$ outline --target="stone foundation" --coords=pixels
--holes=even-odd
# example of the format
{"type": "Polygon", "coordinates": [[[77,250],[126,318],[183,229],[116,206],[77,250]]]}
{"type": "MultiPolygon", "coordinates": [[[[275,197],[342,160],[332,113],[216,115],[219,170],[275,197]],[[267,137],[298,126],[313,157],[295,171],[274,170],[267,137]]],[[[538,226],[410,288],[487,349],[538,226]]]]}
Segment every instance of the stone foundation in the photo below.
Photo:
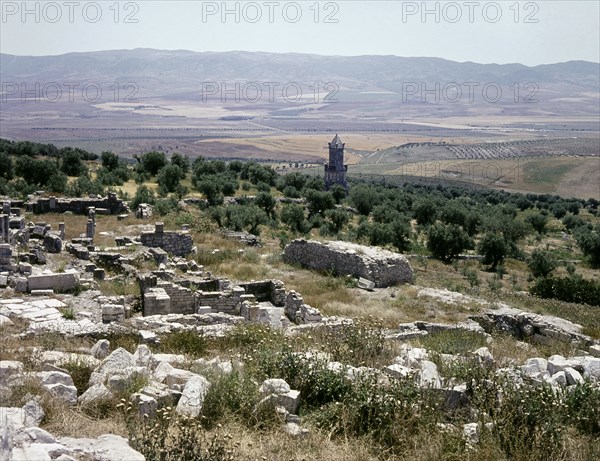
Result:
{"type": "Polygon", "coordinates": [[[196,306],[210,306],[213,312],[225,313],[239,316],[241,304],[241,296],[245,294],[244,288],[236,287],[229,291],[220,291],[212,292],[198,291],[196,294],[196,306]]]}
{"type": "Polygon", "coordinates": [[[379,248],[366,246],[340,241],[324,243],[312,240],[297,239],[286,246],[284,252],[284,259],[287,263],[300,265],[307,268],[326,272],[331,271],[337,275],[351,275],[357,277],[362,277],[375,283],[376,288],[386,287],[402,283],[411,283],[413,279],[413,271],[407,259],[400,254],[379,248]]]}
{"type": "Polygon", "coordinates": [[[317,323],[323,320],[320,312],[305,303],[300,295],[293,291],[286,295],[284,284],[278,280],[255,281],[242,283],[238,286],[232,285],[231,281],[224,279],[201,278],[197,275],[190,278],[175,277],[172,271],[159,271],[137,276],[142,296],[142,308],[144,317],[158,315],[188,315],[225,314],[243,317],[246,321],[265,324],[275,328],[283,328],[289,325],[289,320],[299,324],[317,323]]]}

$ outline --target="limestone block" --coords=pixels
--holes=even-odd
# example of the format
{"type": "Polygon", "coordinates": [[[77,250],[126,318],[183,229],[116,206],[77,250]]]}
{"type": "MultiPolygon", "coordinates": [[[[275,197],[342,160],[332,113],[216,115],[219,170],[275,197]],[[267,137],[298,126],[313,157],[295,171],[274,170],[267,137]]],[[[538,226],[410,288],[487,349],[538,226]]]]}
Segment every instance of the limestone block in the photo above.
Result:
{"type": "Polygon", "coordinates": [[[375,287],[375,283],[362,277],[360,277],[358,281],[358,288],[360,288],[369,291],[373,291],[375,287]]]}
{"type": "Polygon", "coordinates": [[[441,388],[441,382],[437,367],[433,362],[425,360],[420,362],[420,382],[421,386],[426,387],[437,388],[437,389],[441,388]]]}
{"type": "Polygon", "coordinates": [[[80,279],[78,271],[70,270],[63,273],[55,273],[35,275],[28,276],[28,286],[29,290],[50,289],[57,291],[66,291],[75,289],[79,283],[80,279]]]}
{"type": "Polygon", "coordinates": [[[338,241],[323,243],[311,240],[297,239],[286,246],[284,252],[284,260],[289,263],[301,265],[314,270],[325,271],[332,271],[341,275],[351,275],[373,281],[376,287],[385,287],[401,283],[411,283],[413,279],[413,271],[406,258],[400,254],[379,248],[338,241]]]}
{"type": "Polygon", "coordinates": [[[198,374],[187,381],[184,388],[176,408],[176,412],[179,414],[192,417],[197,417],[201,412],[205,397],[211,384],[203,377],[198,374]]]}
{"type": "Polygon", "coordinates": [[[78,403],[82,406],[87,406],[97,404],[105,401],[109,401],[113,398],[113,394],[107,387],[102,384],[97,384],[88,388],[78,399],[78,403]]]}
{"type": "Polygon", "coordinates": [[[98,359],[103,359],[109,355],[110,351],[110,343],[107,339],[102,339],[97,341],[91,349],[92,356],[98,359]]]}

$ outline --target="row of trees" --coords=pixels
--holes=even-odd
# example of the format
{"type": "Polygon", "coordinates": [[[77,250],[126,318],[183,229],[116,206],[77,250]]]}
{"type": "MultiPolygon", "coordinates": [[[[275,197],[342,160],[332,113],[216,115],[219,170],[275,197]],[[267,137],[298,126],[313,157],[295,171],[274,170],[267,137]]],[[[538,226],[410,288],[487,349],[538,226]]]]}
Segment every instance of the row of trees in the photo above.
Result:
{"type": "Polygon", "coordinates": [[[133,176],[140,184],[153,178],[159,183],[159,193],[164,196],[175,191],[181,196],[188,191],[180,185],[189,170],[189,158],[175,152],[168,161],[163,153],[153,151],[136,158],[138,162],[135,168],[112,152],[102,152],[100,156],[78,148],[58,148],[52,144],[43,144],[26,141],[16,142],[0,139],[0,193],[13,196],[25,196],[40,188],[56,193],[72,196],[105,193],[107,188],[121,186],[133,176]],[[100,159],[100,163],[89,163],[100,159]],[[69,177],[78,178],[70,182],[69,177]]]}

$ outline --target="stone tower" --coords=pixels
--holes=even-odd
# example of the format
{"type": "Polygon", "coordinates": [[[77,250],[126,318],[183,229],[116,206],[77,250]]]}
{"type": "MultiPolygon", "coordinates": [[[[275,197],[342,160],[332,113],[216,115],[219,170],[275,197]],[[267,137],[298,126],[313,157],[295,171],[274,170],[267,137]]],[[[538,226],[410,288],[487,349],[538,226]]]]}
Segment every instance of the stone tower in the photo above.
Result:
{"type": "Polygon", "coordinates": [[[348,186],[346,178],[347,170],[347,165],[344,165],[344,148],[345,144],[341,142],[341,141],[337,133],[333,140],[329,144],[329,162],[324,165],[325,173],[325,190],[329,190],[334,184],[339,184],[348,192],[348,186]]]}

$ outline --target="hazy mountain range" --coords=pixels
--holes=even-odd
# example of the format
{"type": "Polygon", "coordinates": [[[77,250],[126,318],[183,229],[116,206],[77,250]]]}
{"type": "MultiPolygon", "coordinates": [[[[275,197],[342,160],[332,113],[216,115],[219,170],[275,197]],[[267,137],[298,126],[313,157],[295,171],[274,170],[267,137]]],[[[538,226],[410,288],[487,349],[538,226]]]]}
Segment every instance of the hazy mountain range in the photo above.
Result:
{"type": "MultiPolygon", "coordinates": [[[[600,112],[600,63],[576,61],[530,67],[520,64],[496,64],[460,63],[439,58],[384,56],[325,56],[293,53],[164,51],[152,49],[136,49],[77,53],[41,57],[0,54],[0,69],[2,114],[0,120],[4,132],[16,137],[32,136],[32,128],[47,130],[51,127],[75,127],[80,130],[120,127],[169,126],[206,126],[216,121],[255,120],[274,129],[313,129],[328,126],[344,131],[365,129],[364,124],[375,124],[370,129],[389,129],[384,124],[415,120],[459,118],[485,124],[488,116],[502,122],[490,121],[489,125],[518,123],[526,129],[530,120],[541,119],[544,128],[554,123],[576,129],[596,125],[600,112]],[[48,87],[48,94],[33,104],[29,95],[23,102],[23,86],[30,91],[37,83],[42,92],[48,87]],[[102,88],[102,96],[96,100],[93,87],[85,98],[81,90],[87,83],[102,88]],[[237,83],[250,89],[247,94],[234,89],[238,97],[224,94],[225,89],[233,90],[237,83]],[[259,100],[251,100],[256,94],[248,81],[258,85],[262,92],[259,100]],[[53,86],[61,87],[63,91],[58,103],[51,100],[56,94],[53,86]],[[69,100],[67,85],[77,85],[73,100],[69,100]],[[206,82],[216,82],[209,91],[206,82]],[[300,92],[303,97],[292,100],[300,92]]],[[[255,125],[234,126],[246,129],[255,125]]],[[[67,139],[63,132],[58,138],[67,139]]]]}
{"type": "Polygon", "coordinates": [[[565,98],[585,94],[592,97],[600,91],[600,64],[583,61],[575,61],[531,67],[520,64],[481,64],[470,62],[459,63],[439,58],[384,56],[324,56],[292,53],[282,54],[255,52],[214,52],[166,51],[151,49],[136,49],[93,52],[71,53],[62,55],[37,57],[0,54],[0,77],[3,82],[62,82],[66,81],[119,82],[135,82],[140,86],[140,95],[157,96],[174,91],[196,89],[203,81],[249,81],[310,84],[317,82],[335,82],[341,89],[361,91],[401,91],[402,85],[410,82],[434,84],[477,82],[482,84],[493,82],[507,88],[516,82],[523,84],[530,82],[537,83],[541,92],[562,93],[565,98]]]}

